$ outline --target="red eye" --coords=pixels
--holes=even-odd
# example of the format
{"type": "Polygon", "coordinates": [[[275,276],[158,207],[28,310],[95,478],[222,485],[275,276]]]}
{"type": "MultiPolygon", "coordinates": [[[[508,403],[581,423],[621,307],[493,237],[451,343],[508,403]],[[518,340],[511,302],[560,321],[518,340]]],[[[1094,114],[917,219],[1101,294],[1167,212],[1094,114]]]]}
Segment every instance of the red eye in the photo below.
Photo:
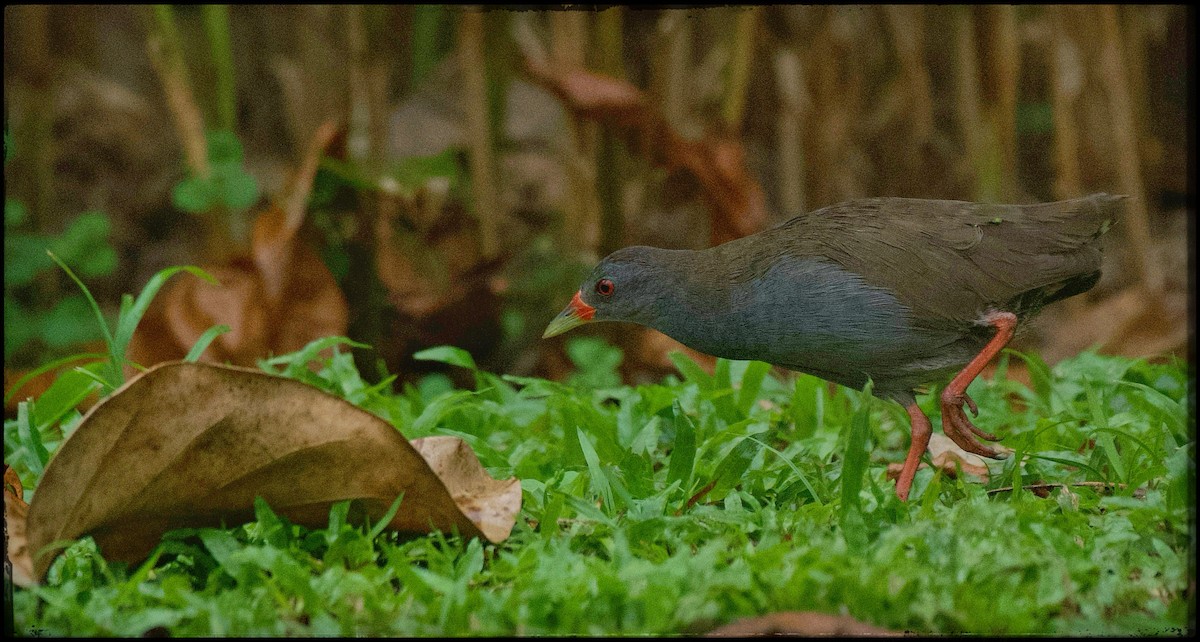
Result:
{"type": "Polygon", "coordinates": [[[602,278],[595,284],[595,292],[601,296],[608,297],[614,293],[615,289],[615,285],[610,279],[602,278]]]}

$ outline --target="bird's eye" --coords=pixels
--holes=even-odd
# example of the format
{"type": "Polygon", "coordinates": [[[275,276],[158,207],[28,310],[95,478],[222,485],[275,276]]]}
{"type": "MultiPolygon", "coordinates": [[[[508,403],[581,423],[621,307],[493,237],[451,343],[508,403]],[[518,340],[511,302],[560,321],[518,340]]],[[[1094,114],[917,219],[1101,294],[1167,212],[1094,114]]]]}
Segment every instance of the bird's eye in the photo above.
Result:
{"type": "Polygon", "coordinates": [[[614,293],[615,289],[615,284],[609,279],[603,278],[596,282],[595,288],[595,292],[601,296],[608,297],[614,293]]]}

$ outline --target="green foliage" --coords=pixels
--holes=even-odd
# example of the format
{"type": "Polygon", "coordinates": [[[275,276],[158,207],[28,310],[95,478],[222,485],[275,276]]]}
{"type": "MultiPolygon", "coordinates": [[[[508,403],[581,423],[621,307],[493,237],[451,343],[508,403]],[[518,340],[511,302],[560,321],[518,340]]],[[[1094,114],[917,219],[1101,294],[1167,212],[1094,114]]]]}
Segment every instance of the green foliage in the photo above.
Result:
{"type": "MultiPolygon", "coordinates": [[[[180,271],[186,271],[215,283],[213,278],[201,269],[190,266],[167,267],[155,274],[136,299],[127,294],[123,298],[115,326],[111,328],[88,289],[60,258],[48,252],[49,259],[58,265],[82,290],[83,308],[78,314],[80,324],[93,323],[87,317],[91,315],[108,348],[108,354],[86,353],[76,354],[47,363],[14,382],[5,399],[5,403],[22,391],[22,387],[29,379],[72,363],[87,360],[92,362],[61,373],[37,400],[28,399],[19,403],[17,419],[5,421],[5,461],[20,477],[28,495],[35,486],[54,448],[73,431],[81,417],[76,408],[86,397],[97,391],[108,394],[125,382],[125,365],[140,367],[128,361],[126,355],[133,333],[153,298],[170,277],[180,271]]],[[[193,362],[218,335],[229,330],[228,326],[220,325],[207,330],[189,352],[187,359],[193,362]]]]}
{"type": "MultiPolygon", "coordinates": [[[[263,368],[317,385],[389,420],[409,438],[443,433],[466,438],[493,475],[521,478],[524,507],[511,537],[498,546],[445,534],[403,539],[361,519],[347,503],[333,507],[327,528],[310,530],[287,522],[260,502],[253,522],[228,528],[173,531],[148,561],[132,567],[106,563],[86,538],[55,563],[46,586],[15,592],[17,630],[59,635],[397,635],[401,636],[678,634],[700,632],[740,617],[787,610],[838,611],[889,629],[945,634],[1164,634],[1188,627],[1192,578],[1190,494],[1195,480],[1194,434],[1187,419],[1188,379],[1183,363],[1157,364],[1085,353],[1046,370],[1046,388],[1031,389],[1002,377],[972,385],[982,428],[1002,433],[1015,456],[992,464],[992,480],[984,486],[921,468],[907,504],[896,500],[885,464],[902,459],[907,445],[905,414],[894,405],[805,376],[780,376],[757,364],[721,361],[712,375],[680,355],[675,358],[683,377],[643,386],[596,386],[486,373],[464,350],[444,346],[418,356],[467,369],[475,375],[475,390],[452,390],[443,378],[397,391],[363,382],[348,353],[323,351],[349,341],[335,337],[263,363],[263,368]],[[1002,489],[1023,480],[1065,484],[1047,497],[1002,489]],[[687,499],[710,483],[711,491],[691,507],[687,499]],[[1117,482],[1110,491],[1080,482],[1117,482]]],[[[51,404],[43,396],[6,427],[6,461],[25,460],[29,477],[58,444],[32,431],[51,404]]],[[[607,351],[585,343],[583,353],[607,351]]]]}
{"type": "Polygon", "coordinates": [[[47,349],[50,355],[57,355],[70,348],[100,338],[98,328],[89,321],[90,313],[87,300],[81,295],[71,295],[55,300],[46,301],[35,281],[55,266],[46,251],[52,251],[75,268],[83,278],[103,277],[112,273],[117,267],[117,254],[108,241],[110,223],[107,216],[100,212],[87,212],[74,219],[59,236],[46,236],[27,231],[28,213],[22,202],[5,200],[5,247],[4,294],[5,356],[6,363],[23,348],[32,344],[47,349]]]}
{"type": "MultiPolygon", "coordinates": [[[[106,391],[116,390],[125,380],[124,370],[126,365],[134,365],[127,361],[126,354],[136,328],[154,297],[170,277],[179,272],[186,271],[213,284],[217,283],[213,277],[201,269],[193,266],[178,266],[166,268],[153,275],[136,300],[129,294],[123,295],[115,326],[110,330],[108,323],[91,293],[70,268],[53,254],[49,257],[60,266],[79,287],[92,309],[109,352],[109,359],[102,371],[94,373],[94,377],[106,391]]],[[[209,331],[198,342],[207,344],[216,336],[209,331]]]]}
{"type": "Polygon", "coordinates": [[[577,337],[568,340],[566,346],[567,354],[577,371],[569,377],[568,384],[584,388],[610,388],[619,386],[621,381],[618,369],[623,357],[621,350],[596,337],[577,337]]]}
{"type": "Polygon", "coordinates": [[[197,214],[209,212],[219,207],[224,208],[231,213],[241,212],[253,205],[260,198],[260,191],[256,180],[243,167],[243,149],[235,133],[227,130],[208,131],[206,137],[210,172],[209,177],[189,176],[175,186],[172,192],[172,201],[175,206],[184,211],[197,214]]]}

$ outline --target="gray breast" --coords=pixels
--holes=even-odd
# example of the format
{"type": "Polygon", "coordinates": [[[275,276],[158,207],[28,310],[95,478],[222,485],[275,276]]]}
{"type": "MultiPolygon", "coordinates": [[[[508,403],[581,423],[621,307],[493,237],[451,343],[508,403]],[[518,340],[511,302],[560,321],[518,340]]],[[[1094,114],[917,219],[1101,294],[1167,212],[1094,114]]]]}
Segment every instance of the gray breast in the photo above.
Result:
{"type": "MultiPolygon", "coordinates": [[[[731,285],[718,302],[709,297],[707,305],[690,306],[687,322],[672,328],[659,328],[694,349],[725,358],[759,360],[810,373],[838,382],[859,387],[869,373],[879,381],[879,373],[926,357],[958,337],[913,329],[910,311],[887,290],[869,285],[859,276],[830,261],[813,258],[780,257],[760,277],[731,285]]],[[[691,301],[707,299],[688,296],[691,301]]]]}

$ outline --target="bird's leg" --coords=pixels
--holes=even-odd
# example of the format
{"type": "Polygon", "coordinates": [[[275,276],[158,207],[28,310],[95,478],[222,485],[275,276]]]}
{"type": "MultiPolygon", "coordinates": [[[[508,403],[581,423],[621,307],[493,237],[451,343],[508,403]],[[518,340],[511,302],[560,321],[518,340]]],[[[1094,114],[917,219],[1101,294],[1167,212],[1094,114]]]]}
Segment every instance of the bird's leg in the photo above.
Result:
{"type": "Polygon", "coordinates": [[[980,373],[989,361],[1012,339],[1018,318],[1010,312],[993,312],[983,319],[997,329],[996,334],[984,347],[951,381],[942,392],[940,400],[943,432],[964,450],[980,455],[995,458],[1002,458],[1001,453],[980,443],[976,436],[995,441],[997,437],[980,429],[971,423],[962,408],[965,402],[974,414],[978,414],[977,406],[966,394],[967,387],[980,373]]]}
{"type": "Polygon", "coordinates": [[[896,483],[896,494],[903,502],[907,500],[921,457],[926,450],[932,434],[931,422],[914,401],[906,407],[911,423],[911,445],[900,474],[896,483]]]}

